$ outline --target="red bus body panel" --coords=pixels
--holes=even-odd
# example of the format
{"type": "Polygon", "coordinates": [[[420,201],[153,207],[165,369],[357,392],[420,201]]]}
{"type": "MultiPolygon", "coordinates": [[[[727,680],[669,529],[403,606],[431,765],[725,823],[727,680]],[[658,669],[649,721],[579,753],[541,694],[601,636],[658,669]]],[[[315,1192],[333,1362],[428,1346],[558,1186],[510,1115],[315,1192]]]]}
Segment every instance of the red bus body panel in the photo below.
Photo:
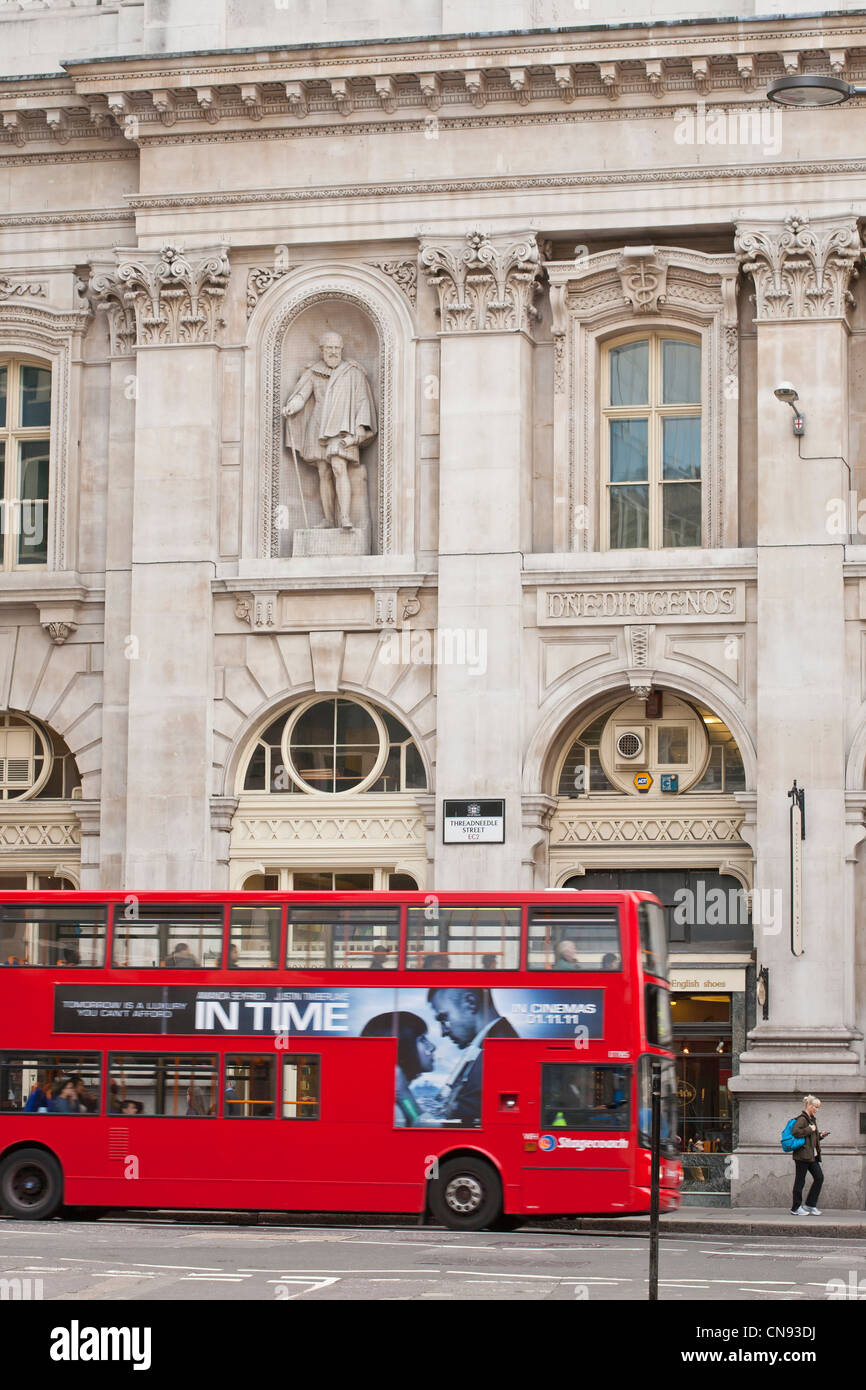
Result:
{"type": "MultiPolygon", "coordinates": [[[[72,1206],[171,1209],[408,1213],[424,1211],[431,1164],[456,1152],[486,1157],[499,1171],[507,1214],[537,1216],[649,1211],[650,1153],[637,1145],[637,1058],[649,1052],[665,1058],[672,1054],[646,1044],[637,903],[651,894],[574,892],[435,894],[440,906],[619,906],[624,969],[613,974],[583,971],[571,977],[538,970],[460,971],[388,970],[386,979],[361,970],[128,969],[111,967],[111,912],[104,968],[16,966],[0,970],[0,1052],[102,1053],[100,1114],[76,1117],[0,1112],[0,1159],[13,1148],[39,1144],[57,1156],[64,1174],[64,1202],[72,1206]],[[169,985],[214,989],[261,985],[311,989],[381,986],[408,989],[450,987],[541,990],[555,987],[604,988],[604,1037],[576,1047],[573,1039],[489,1038],[484,1042],[482,1121],[479,1128],[398,1128],[394,1122],[395,1038],[308,1038],[292,1033],[289,1051],[317,1054],[321,1060],[320,1118],[302,1123],[279,1118],[279,1094],[273,1119],[209,1118],[106,1115],[108,1052],[253,1054],[271,1049],[275,1039],[252,1034],[54,1033],[54,990],[59,985],[88,989],[169,985]],[[630,1129],[626,1148],[573,1147],[548,1153],[541,1148],[541,1066],[547,1062],[611,1063],[613,1057],[631,1072],[630,1129]]],[[[421,906],[431,901],[426,894],[159,893],[134,894],[140,904],[204,905],[421,906]]],[[[130,893],[0,893],[0,904],[117,905],[122,912],[130,893]]],[[[661,1210],[679,1205],[680,1162],[662,1160],[661,1210]]],[[[227,910],[222,960],[227,959],[227,910]]],[[[521,961],[525,966],[525,914],[521,961]]]]}

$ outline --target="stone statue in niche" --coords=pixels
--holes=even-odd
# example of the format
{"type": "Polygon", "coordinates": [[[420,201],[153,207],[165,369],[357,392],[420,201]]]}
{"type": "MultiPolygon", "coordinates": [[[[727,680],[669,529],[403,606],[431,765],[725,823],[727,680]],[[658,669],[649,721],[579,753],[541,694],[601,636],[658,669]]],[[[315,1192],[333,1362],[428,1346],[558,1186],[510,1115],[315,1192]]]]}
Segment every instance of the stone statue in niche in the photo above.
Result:
{"type": "Polygon", "coordinates": [[[301,374],[282,411],[285,423],[285,443],[296,471],[298,489],[304,511],[304,529],[294,531],[292,555],[341,554],[363,554],[371,551],[371,521],[366,468],[361,461],[361,450],[373,440],[378,428],[376,407],[368,375],[360,362],[343,358],[343,338],[338,332],[326,331],[320,339],[321,358],[307,367],[301,374]],[[323,520],[311,528],[308,523],[299,460],[317,469],[323,520]]]}

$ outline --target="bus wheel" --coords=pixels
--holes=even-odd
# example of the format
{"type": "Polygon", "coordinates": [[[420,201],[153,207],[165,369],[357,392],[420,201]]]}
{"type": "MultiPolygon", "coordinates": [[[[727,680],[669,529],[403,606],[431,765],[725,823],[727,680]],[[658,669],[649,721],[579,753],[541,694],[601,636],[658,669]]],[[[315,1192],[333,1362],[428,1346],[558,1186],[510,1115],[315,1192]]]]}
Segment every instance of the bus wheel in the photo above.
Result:
{"type": "Polygon", "coordinates": [[[472,1158],[455,1158],[441,1164],[438,1178],[431,1184],[429,1197],[431,1213],[436,1221],[453,1230],[476,1231],[492,1225],[501,1213],[502,1197],[500,1181],[494,1169],[483,1160],[472,1158]]]}
{"type": "Polygon", "coordinates": [[[54,1156],[44,1150],[34,1148],[18,1150],[7,1156],[0,1166],[0,1204],[7,1215],[20,1219],[45,1219],[55,1214],[61,1205],[63,1184],[61,1168],[54,1156]]]}

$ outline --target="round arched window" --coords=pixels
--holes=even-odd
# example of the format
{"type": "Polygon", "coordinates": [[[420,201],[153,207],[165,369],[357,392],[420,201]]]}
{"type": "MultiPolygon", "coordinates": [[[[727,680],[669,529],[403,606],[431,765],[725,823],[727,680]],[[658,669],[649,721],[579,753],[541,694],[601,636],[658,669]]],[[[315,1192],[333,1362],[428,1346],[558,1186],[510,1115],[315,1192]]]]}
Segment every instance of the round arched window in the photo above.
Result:
{"type": "Polygon", "coordinates": [[[21,715],[5,713],[0,716],[0,800],[26,799],[36,794],[46,782],[51,771],[52,753],[50,741],[37,724],[21,715]]]}
{"type": "Polygon", "coordinates": [[[391,714],[357,698],[311,696],[277,719],[262,732],[250,757],[243,780],[243,790],[334,795],[369,792],[396,792],[426,789],[426,778],[420,753],[407,728],[391,714]]]}
{"type": "Polygon", "coordinates": [[[593,715],[567,747],[555,781],[558,796],[574,798],[589,795],[618,793],[639,794],[640,786],[635,784],[636,774],[647,774],[654,792],[733,792],[745,789],[745,776],[742,759],[733,735],[721,719],[705,707],[661,691],[657,693],[654,713],[649,716],[646,702],[636,696],[603,713],[593,715]]]}

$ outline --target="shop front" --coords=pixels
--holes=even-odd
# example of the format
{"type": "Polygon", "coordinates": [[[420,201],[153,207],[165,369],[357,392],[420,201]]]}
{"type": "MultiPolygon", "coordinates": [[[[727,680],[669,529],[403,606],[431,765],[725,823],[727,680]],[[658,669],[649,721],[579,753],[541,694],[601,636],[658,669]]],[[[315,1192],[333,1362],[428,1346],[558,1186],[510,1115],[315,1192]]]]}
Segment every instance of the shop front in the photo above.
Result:
{"type": "Polygon", "coordinates": [[[678,1139],[682,1149],[684,1176],[683,1194],[695,1201],[726,1202],[730,1191],[731,1157],[737,1141],[736,1122],[728,1083],[735,1068],[735,1060],[745,1046],[745,1010],[747,969],[696,968],[671,970],[673,1048],[676,1058],[678,1109],[678,1139]]]}

